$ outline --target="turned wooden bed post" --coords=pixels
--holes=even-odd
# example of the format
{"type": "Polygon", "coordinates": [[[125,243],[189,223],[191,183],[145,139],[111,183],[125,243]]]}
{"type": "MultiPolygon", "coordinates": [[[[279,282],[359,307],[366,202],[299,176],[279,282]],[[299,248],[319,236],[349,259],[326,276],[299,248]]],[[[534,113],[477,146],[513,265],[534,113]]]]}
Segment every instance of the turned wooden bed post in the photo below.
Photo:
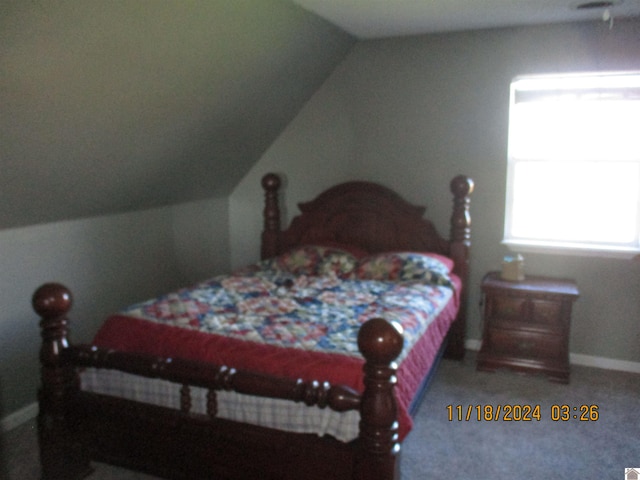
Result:
{"type": "Polygon", "coordinates": [[[261,260],[275,256],[279,253],[280,223],[280,213],[278,199],[278,191],[281,185],[281,181],[277,174],[269,173],[262,178],[262,186],[265,191],[265,204],[263,213],[264,219],[264,229],[262,233],[261,252],[261,260]]]}
{"type": "Polygon", "coordinates": [[[362,395],[360,410],[361,419],[360,424],[359,443],[355,468],[355,480],[390,480],[399,479],[398,456],[400,449],[398,438],[397,404],[393,390],[397,380],[395,375],[397,367],[394,361],[402,351],[404,344],[401,325],[378,318],[374,318],[366,322],[361,328],[358,335],[358,347],[365,359],[364,372],[365,389],[362,395]]]}
{"type": "Polygon", "coordinates": [[[471,221],[469,210],[470,200],[469,195],[473,192],[474,184],[472,179],[463,175],[457,175],[449,185],[454,197],[454,206],[451,219],[450,244],[450,257],[455,261],[454,271],[464,283],[460,298],[460,305],[456,320],[451,326],[445,357],[455,359],[463,359],[465,352],[464,341],[465,337],[468,288],[469,266],[469,255],[471,243],[470,235],[471,221]]]}
{"type": "Polygon", "coordinates": [[[63,354],[69,348],[67,315],[72,305],[71,291],[59,284],[49,283],[38,288],[32,298],[33,309],[42,317],[40,324],[43,343],[40,350],[41,374],[42,385],[38,393],[39,402],[38,427],[42,473],[42,479],[49,480],[77,479],[82,478],[91,472],[88,459],[84,457],[80,446],[74,438],[74,426],[68,415],[73,409],[73,397],[79,390],[79,381],[74,370],[65,365],[63,354]]]}

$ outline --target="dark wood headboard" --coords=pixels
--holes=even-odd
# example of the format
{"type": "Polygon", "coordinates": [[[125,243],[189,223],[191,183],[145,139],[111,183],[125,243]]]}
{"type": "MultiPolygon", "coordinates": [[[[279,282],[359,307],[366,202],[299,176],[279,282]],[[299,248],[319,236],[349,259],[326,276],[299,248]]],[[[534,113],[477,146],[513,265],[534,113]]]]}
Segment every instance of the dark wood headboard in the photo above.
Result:
{"type": "MultiPolygon", "coordinates": [[[[425,211],[424,207],[412,205],[391,189],[375,183],[360,181],[343,183],[330,188],[311,201],[299,204],[300,214],[294,218],[287,229],[281,230],[278,197],[281,180],[276,174],[269,173],[262,178],[262,185],[265,191],[264,228],[262,235],[261,258],[273,257],[296,246],[315,244],[339,244],[352,246],[370,253],[390,251],[422,251],[442,254],[454,259],[454,271],[466,286],[468,277],[471,223],[469,212],[470,196],[474,187],[473,180],[463,175],[456,176],[450,183],[450,189],[453,195],[453,206],[448,240],[439,234],[431,221],[423,217],[425,211]]],[[[449,343],[448,356],[459,358],[464,354],[464,345],[459,343],[459,339],[464,337],[466,310],[466,288],[462,288],[462,302],[458,319],[451,329],[463,329],[452,336],[449,343]]]]}

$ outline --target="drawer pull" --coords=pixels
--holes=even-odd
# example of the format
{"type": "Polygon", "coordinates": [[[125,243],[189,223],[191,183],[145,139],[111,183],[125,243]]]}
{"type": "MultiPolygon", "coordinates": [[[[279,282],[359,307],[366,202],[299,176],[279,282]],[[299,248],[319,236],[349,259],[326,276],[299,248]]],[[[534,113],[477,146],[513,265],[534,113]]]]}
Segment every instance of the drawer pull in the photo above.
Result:
{"type": "Polygon", "coordinates": [[[531,341],[523,341],[518,343],[518,348],[523,351],[528,351],[532,350],[535,346],[535,342],[531,341]]]}

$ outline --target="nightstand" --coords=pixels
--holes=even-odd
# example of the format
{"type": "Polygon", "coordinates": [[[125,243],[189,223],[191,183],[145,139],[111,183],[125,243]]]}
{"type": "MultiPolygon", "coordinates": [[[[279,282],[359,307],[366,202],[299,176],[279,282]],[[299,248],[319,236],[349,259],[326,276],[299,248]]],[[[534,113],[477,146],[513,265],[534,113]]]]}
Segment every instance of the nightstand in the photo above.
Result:
{"type": "Polygon", "coordinates": [[[477,370],[492,371],[504,367],[526,373],[542,373],[547,375],[550,380],[562,383],[569,383],[569,339],[572,305],[580,294],[574,281],[570,280],[535,276],[526,276],[523,281],[509,281],[501,279],[500,272],[490,272],[484,278],[481,285],[484,304],[483,318],[484,324],[482,345],[477,358],[477,370]]]}

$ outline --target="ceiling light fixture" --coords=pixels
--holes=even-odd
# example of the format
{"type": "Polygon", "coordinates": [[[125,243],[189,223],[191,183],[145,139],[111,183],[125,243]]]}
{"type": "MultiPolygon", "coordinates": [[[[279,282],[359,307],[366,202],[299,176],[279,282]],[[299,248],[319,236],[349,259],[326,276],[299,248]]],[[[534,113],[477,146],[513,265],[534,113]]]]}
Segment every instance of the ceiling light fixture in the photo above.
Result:
{"type": "Polygon", "coordinates": [[[575,8],[579,10],[583,10],[603,8],[610,8],[615,4],[621,2],[607,1],[594,1],[578,4],[575,8]]]}
{"type": "Polygon", "coordinates": [[[609,22],[609,28],[612,29],[613,25],[613,16],[611,10],[611,8],[622,3],[624,0],[611,0],[609,1],[592,1],[579,4],[575,6],[575,10],[583,10],[604,9],[602,13],[602,20],[605,22],[609,22]]]}

